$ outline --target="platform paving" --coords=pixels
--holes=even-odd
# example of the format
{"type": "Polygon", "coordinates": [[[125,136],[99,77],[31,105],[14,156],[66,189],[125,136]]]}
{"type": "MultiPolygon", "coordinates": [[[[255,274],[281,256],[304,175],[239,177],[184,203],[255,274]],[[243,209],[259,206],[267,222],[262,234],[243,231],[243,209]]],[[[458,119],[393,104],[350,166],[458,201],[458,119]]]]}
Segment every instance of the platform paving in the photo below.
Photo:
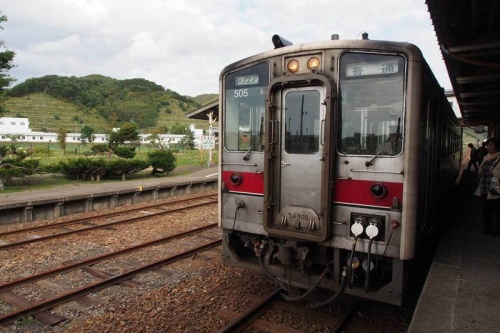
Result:
{"type": "Polygon", "coordinates": [[[412,319],[408,332],[412,333],[429,332],[444,332],[491,333],[500,332],[500,237],[494,237],[482,235],[482,215],[481,200],[473,195],[478,181],[475,173],[465,174],[459,186],[459,190],[453,210],[449,213],[450,218],[445,229],[412,319]]]}

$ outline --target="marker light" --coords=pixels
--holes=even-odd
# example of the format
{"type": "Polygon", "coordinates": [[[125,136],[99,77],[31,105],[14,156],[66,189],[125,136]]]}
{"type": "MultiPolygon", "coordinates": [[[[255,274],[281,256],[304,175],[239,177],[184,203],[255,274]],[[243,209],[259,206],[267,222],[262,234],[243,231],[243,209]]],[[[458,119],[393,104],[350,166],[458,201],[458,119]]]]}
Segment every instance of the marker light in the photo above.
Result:
{"type": "Polygon", "coordinates": [[[299,69],[299,62],[295,59],[291,59],[287,64],[287,68],[289,72],[294,73],[298,71],[299,69]]]}
{"type": "Polygon", "coordinates": [[[312,70],[316,70],[318,69],[320,64],[320,60],[316,57],[312,57],[307,61],[307,65],[308,69],[312,70]]]}
{"type": "Polygon", "coordinates": [[[238,173],[232,173],[230,176],[230,180],[233,185],[239,185],[242,181],[243,180],[241,175],[238,173]]]}
{"type": "Polygon", "coordinates": [[[386,187],[383,184],[379,183],[374,183],[376,184],[371,185],[370,190],[371,194],[376,198],[378,199],[383,197],[386,195],[387,191],[386,187]]]}

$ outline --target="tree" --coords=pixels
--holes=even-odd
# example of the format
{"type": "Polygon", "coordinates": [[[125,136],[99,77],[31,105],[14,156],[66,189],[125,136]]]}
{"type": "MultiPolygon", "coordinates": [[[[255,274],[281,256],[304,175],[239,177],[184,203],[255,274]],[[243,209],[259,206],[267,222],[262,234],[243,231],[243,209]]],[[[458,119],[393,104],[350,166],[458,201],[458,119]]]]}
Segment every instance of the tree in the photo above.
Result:
{"type": "MultiPolygon", "coordinates": [[[[8,87],[12,83],[16,80],[8,74],[9,70],[16,66],[13,62],[15,56],[15,52],[12,51],[5,48],[3,41],[0,41],[0,101],[4,100],[4,89],[8,87]]],[[[0,24],[8,20],[6,16],[0,11],[0,24]]],[[[0,104],[0,117],[5,111],[4,106],[0,104]]],[[[0,29],[4,30],[2,29],[4,28],[0,25],[0,29]]]]}
{"type": "Polygon", "coordinates": [[[124,158],[133,158],[135,155],[135,148],[139,143],[139,134],[138,129],[136,124],[130,123],[124,123],[121,128],[117,131],[111,132],[108,136],[108,157],[110,158],[112,153],[124,158]]]}
{"type": "Polygon", "coordinates": [[[179,123],[175,123],[170,130],[170,133],[173,134],[187,134],[190,132],[188,128],[186,126],[179,123]]]}
{"type": "Polygon", "coordinates": [[[61,149],[62,149],[64,154],[65,154],[66,145],[67,133],[65,129],[63,128],[59,128],[59,129],[57,132],[57,140],[61,149]]]}
{"type": "Polygon", "coordinates": [[[194,140],[194,133],[192,132],[190,132],[186,134],[185,138],[185,142],[188,148],[189,149],[193,150],[195,145],[194,140]]]}
{"type": "Polygon", "coordinates": [[[81,137],[82,141],[87,140],[89,143],[94,141],[95,137],[95,131],[93,127],[86,125],[84,125],[81,130],[81,137]]]}
{"type": "Polygon", "coordinates": [[[167,128],[163,127],[159,127],[161,128],[154,129],[151,131],[151,135],[147,138],[149,139],[151,143],[157,143],[160,150],[162,150],[166,148],[166,146],[167,142],[162,141],[161,138],[160,134],[164,134],[167,133],[167,128]]]}

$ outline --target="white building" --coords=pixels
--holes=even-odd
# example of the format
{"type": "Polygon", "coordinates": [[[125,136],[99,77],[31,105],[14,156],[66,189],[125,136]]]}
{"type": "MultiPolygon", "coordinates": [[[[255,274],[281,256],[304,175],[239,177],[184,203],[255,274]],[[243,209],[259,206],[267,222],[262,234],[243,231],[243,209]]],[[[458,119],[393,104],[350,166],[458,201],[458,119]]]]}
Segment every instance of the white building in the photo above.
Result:
{"type": "Polygon", "coordinates": [[[30,133],[31,131],[29,124],[29,118],[5,117],[0,117],[0,134],[5,134],[30,133]]]}
{"type": "MultiPolygon", "coordinates": [[[[4,117],[0,117],[0,142],[10,142],[15,135],[15,141],[20,142],[43,143],[57,142],[57,133],[43,132],[33,132],[29,127],[29,118],[4,117]]],[[[170,134],[159,134],[159,140],[168,148],[170,144],[178,144],[186,135],[170,134]]],[[[196,129],[194,124],[190,124],[190,130],[194,136],[195,146],[198,146],[203,133],[203,129],[196,129]]],[[[66,142],[69,143],[80,143],[81,133],[67,133],[66,142]]],[[[107,143],[107,134],[94,134],[95,138],[93,142],[96,143],[107,143]]],[[[151,143],[151,134],[139,134],[141,144],[142,143],[151,143]]]]}

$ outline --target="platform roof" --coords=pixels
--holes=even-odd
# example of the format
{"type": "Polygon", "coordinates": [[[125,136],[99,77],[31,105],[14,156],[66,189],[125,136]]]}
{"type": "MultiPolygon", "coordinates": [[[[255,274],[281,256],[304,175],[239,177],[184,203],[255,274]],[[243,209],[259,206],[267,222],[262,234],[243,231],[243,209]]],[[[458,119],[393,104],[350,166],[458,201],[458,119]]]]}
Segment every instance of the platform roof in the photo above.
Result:
{"type": "Polygon", "coordinates": [[[426,0],[427,5],[453,89],[461,111],[464,124],[469,126],[486,125],[491,126],[500,121],[500,0],[426,0]]]}
{"type": "Polygon", "coordinates": [[[215,101],[203,106],[200,108],[186,113],[185,117],[192,119],[209,120],[208,114],[213,111],[213,117],[214,119],[218,119],[219,111],[219,101],[217,100],[215,101]]]}

